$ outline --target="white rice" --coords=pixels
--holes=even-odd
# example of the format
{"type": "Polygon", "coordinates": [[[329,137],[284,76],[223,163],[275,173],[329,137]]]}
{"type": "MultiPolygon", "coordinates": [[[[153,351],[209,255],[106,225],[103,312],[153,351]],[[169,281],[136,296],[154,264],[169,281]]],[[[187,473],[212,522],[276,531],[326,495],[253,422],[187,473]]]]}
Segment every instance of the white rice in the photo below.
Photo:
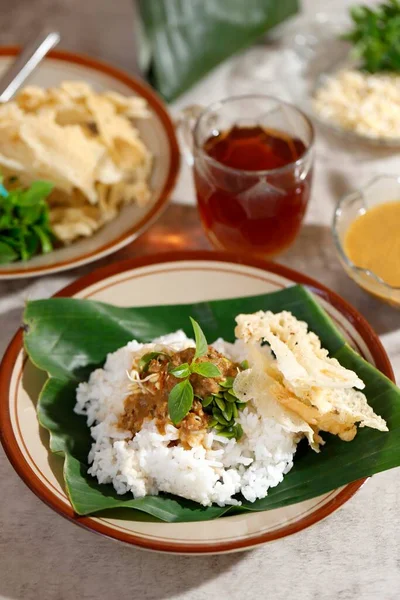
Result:
{"type": "MultiPolygon", "coordinates": [[[[134,341],[108,356],[103,369],[98,369],[92,373],[87,383],[81,383],[78,388],[75,411],[86,416],[94,441],[89,456],[90,474],[98,479],[99,483],[111,483],[118,494],[132,493],[135,498],[166,492],[196,501],[206,506],[215,503],[221,506],[238,503],[234,496],[240,492],[247,500],[252,502],[267,495],[269,488],[278,485],[292,466],[297,440],[297,436],[272,419],[262,417],[251,400],[240,414],[238,419],[245,433],[239,441],[218,436],[217,431],[207,434],[206,447],[200,446],[187,450],[180,446],[167,447],[169,443],[178,438],[178,430],[172,425],[167,425],[165,435],[161,434],[153,421],[147,421],[132,440],[130,433],[117,429],[117,422],[124,409],[124,401],[129,393],[129,381],[127,373],[130,369],[135,355],[167,347],[177,351],[196,345],[180,331],[157,339],[151,344],[144,345],[134,341]]],[[[246,358],[242,341],[231,344],[219,339],[212,345],[231,360],[240,361],[246,358]]]]}

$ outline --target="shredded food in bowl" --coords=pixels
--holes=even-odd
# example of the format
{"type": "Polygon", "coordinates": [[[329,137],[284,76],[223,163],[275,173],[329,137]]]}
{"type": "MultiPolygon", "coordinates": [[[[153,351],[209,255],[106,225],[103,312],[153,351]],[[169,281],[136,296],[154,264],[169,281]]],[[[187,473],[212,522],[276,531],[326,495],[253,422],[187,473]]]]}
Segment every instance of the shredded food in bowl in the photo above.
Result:
{"type": "Polygon", "coordinates": [[[345,69],[327,78],[325,82],[316,90],[313,100],[313,106],[315,111],[324,121],[364,136],[379,139],[400,139],[400,75],[388,73],[370,74],[355,70],[345,69]]]}

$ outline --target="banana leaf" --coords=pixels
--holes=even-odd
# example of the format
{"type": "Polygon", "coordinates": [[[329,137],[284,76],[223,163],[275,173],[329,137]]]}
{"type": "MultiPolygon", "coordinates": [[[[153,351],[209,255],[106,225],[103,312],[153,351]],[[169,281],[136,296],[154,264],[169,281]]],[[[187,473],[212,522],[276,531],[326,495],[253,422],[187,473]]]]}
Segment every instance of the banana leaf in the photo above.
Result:
{"type": "Polygon", "coordinates": [[[325,312],[311,294],[299,285],[276,292],[258,296],[171,306],[121,308],[86,300],[59,298],[29,302],[24,313],[26,351],[35,365],[49,374],[40,396],[37,409],[39,421],[50,433],[50,450],[64,457],[64,474],[66,490],[75,511],[82,515],[121,507],[139,510],[164,521],[175,522],[206,520],[243,511],[260,511],[286,506],[318,496],[350,482],[400,465],[400,391],[393,383],[350,348],[325,312]],[[366,384],[365,392],[371,407],[387,421],[389,432],[385,433],[367,428],[360,429],[352,443],[324,433],[326,444],[318,455],[305,445],[298,447],[293,467],[281,484],[270,490],[267,497],[252,503],[244,501],[241,507],[203,507],[194,502],[166,494],[134,500],[132,495],[117,496],[111,485],[100,485],[87,472],[87,457],[92,440],[84,418],[73,412],[77,383],[88,378],[91,371],[104,363],[107,353],[114,351],[134,338],[143,342],[181,328],[191,336],[190,315],[199,322],[209,341],[222,337],[233,342],[236,315],[242,312],[253,312],[261,309],[274,311],[289,310],[298,318],[305,321],[320,338],[324,347],[345,366],[355,371],[366,384]]]}
{"type": "Polygon", "coordinates": [[[139,14],[141,18],[136,37],[140,68],[149,74],[150,81],[167,101],[171,101],[187,89],[222,61],[234,53],[254,43],[262,34],[297,12],[299,3],[297,0],[138,0],[139,14]]]}

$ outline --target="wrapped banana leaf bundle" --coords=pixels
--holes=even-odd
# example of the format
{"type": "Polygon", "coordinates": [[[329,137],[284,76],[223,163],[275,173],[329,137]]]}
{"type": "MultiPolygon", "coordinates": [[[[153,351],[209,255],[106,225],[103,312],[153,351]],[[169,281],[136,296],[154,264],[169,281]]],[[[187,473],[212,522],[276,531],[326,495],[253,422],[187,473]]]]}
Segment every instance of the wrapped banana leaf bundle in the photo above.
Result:
{"type": "Polygon", "coordinates": [[[249,46],[271,29],[298,11],[300,0],[137,0],[139,21],[138,33],[136,37],[138,47],[139,65],[151,83],[167,101],[171,101],[184,92],[220,63],[233,54],[249,46]]]}

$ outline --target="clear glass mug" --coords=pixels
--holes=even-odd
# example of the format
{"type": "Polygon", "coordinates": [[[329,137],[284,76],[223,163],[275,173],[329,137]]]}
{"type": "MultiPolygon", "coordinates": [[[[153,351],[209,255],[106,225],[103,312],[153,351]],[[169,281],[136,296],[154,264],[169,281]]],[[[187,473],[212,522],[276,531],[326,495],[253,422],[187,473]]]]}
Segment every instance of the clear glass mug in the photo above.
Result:
{"type": "Polygon", "coordinates": [[[229,98],[213,104],[207,108],[189,106],[184,112],[180,123],[188,162],[192,165],[199,212],[204,229],[211,243],[218,249],[266,257],[272,256],[287,248],[294,240],[301,226],[310,195],[314,153],[314,131],[310,120],[296,107],[273,97],[261,95],[249,95],[229,98]],[[217,160],[205,148],[214,139],[233,128],[259,128],[277,138],[272,144],[278,144],[282,138],[287,146],[296,145],[298,157],[278,167],[258,170],[235,168],[217,160]]]}

